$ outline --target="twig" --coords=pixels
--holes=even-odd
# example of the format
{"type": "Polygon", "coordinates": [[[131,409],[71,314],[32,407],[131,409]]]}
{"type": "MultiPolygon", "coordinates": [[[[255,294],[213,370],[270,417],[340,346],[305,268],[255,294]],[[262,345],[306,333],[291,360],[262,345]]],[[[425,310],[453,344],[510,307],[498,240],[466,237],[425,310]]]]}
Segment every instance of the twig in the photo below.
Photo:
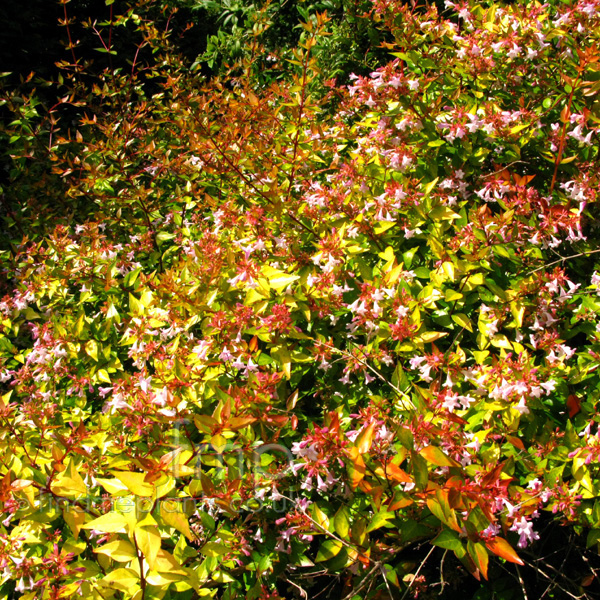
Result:
{"type": "Polygon", "coordinates": [[[393,600],[393,595],[390,588],[389,584],[387,580],[387,575],[384,568],[382,564],[380,564],[380,569],[381,575],[383,579],[389,594],[390,600],[393,600]]]}
{"type": "Polygon", "coordinates": [[[558,151],[555,161],[554,170],[552,179],[549,191],[549,195],[551,195],[553,191],[556,182],[559,166],[561,163],[566,141],[566,132],[567,126],[570,122],[571,108],[575,91],[578,83],[577,80],[572,86],[567,105],[564,120],[558,151]]]}
{"type": "Polygon", "coordinates": [[[143,555],[138,546],[137,541],[133,535],[133,539],[138,560],[140,571],[141,600],[145,600],[146,582],[144,572],[143,555]]]}
{"type": "Polygon", "coordinates": [[[594,250],[586,251],[573,255],[565,257],[561,257],[560,259],[546,264],[542,266],[527,273],[526,276],[530,275],[546,268],[565,261],[575,258],[586,256],[600,252],[600,249],[596,249],[594,250]]]}
{"type": "Polygon", "coordinates": [[[293,586],[299,590],[302,597],[306,599],[308,599],[308,595],[306,591],[306,590],[291,580],[287,578],[284,578],[285,581],[293,586]]]}
{"type": "Polygon", "coordinates": [[[436,547],[432,546],[430,550],[419,566],[408,586],[401,598],[401,600],[404,600],[408,594],[414,582],[418,576],[421,570],[430,556],[432,554],[436,547]]]}
{"type": "MultiPolygon", "coordinates": [[[[334,539],[339,542],[343,545],[349,548],[354,552],[363,556],[378,567],[381,563],[375,561],[358,550],[353,545],[334,534],[324,527],[319,523],[312,518],[305,510],[302,510],[302,514],[313,524],[317,526],[324,534],[334,539]]],[[[286,496],[282,497],[288,500],[294,504],[294,500],[286,496]]]]}
{"type": "Polygon", "coordinates": [[[362,581],[360,586],[354,589],[348,594],[340,600],[348,600],[353,597],[357,595],[360,591],[366,587],[368,579],[377,569],[379,565],[375,565],[365,576],[362,581]]]}
{"type": "Polygon", "coordinates": [[[523,593],[523,600],[528,600],[528,598],[524,582],[521,575],[520,570],[518,565],[515,565],[516,570],[518,579],[523,593]]]}
{"type": "Polygon", "coordinates": [[[526,561],[525,564],[540,573],[544,577],[549,580],[560,590],[575,600],[580,600],[585,597],[582,595],[579,596],[575,595],[564,588],[549,575],[546,573],[538,566],[526,561]]]}
{"type": "Polygon", "coordinates": [[[408,403],[409,409],[415,410],[416,408],[406,393],[401,390],[377,371],[376,369],[360,358],[355,356],[344,350],[339,349],[325,342],[311,338],[311,340],[328,348],[342,355],[357,361],[376,375],[376,377],[391,387],[402,399],[402,401],[408,403]]]}
{"type": "Polygon", "coordinates": [[[442,594],[447,583],[445,581],[443,575],[443,571],[445,558],[448,552],[447,548],[443,553],[440,563],[440,591],[438,595],[442,595],[442,594]]]}
{"type": "Polygon", "coordinates": [[[525,163],[526,161],[519,160],[515,160],[498,170],[488,174],[487,174],[481,177],[485,179],[501,173],[505,170],[514,165],[520,163],[525,163]]]}

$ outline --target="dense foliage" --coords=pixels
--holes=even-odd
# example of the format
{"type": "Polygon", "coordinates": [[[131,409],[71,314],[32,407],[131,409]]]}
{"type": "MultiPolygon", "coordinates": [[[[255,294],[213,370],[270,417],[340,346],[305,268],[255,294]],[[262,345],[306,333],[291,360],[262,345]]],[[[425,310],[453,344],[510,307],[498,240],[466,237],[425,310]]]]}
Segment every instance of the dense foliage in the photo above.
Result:
{"type": "Polygon", "coordinates": [[[460,592],[478,598],[598,596],[600,337],[600,274],[596,273],[600,60],[600,1],[446,4],[445,10],[388,0],[331,3],[331,19],[315,5],[301,7],[302,25],[287,36],[270,32],[282,5],[221,5],[223,30],[210,39],[204,58],[192,59],[172,44],[169,6],[143,2],[103,23],[90,23],[104,53],[112,57],[120,29],[137,44],[132,60],[91,70],[72,40],[55,86],[57,102],[44,103],[30,85],[3,91],[3,110],[11,116],[2,132],[10,166],[3,196],[3,296],[0,302],[0,497],[4,510],[0,528],[1,598],[48,599],[275,598],[451,598],[460,592]],[[200,66],[212,57],[220,72],[206,80],[200,66]],[[334,54],[348,47],[347,61],[334,54]]]}

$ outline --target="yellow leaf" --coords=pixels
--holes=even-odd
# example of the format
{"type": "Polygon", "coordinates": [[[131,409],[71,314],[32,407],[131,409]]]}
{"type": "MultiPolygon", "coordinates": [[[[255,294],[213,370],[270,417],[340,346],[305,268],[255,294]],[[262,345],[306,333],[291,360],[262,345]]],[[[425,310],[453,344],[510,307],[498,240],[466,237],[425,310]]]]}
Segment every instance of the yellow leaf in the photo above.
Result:
{"type": "Polygon", "coordinates": [[[376,235],[381,235],[396,225],[396,223],[395,222],[385,221],[379,221],[381,222],[377,222],[374,226],[373,229],[376,235]]]}
{"type": "Polygon", "coordinates": [[[97,362],[98,360],[98,346],[95,340],[89,340],[85,345],[85,351],[93,360],[97,362]]]}
{"type": "Polygon", "coordinates": [[[262,273],[269,283],[269,287],[277,291],[280,291],[286,288],[292,283],[300,278],[298,275],[292,275],[276,269],[267,265],[262,269],[262,273]]]}
{"type": "Polygon", "coordinates": [[[66,469],[55,477],[51,485],[51,491],[59,496],[70,497],[78,497],[87,495],[88,489],[75,466],[72,458],[70,458],[66,469]]]}
{"type": "Polygon", "coordinates": [[[161,546],[161,538],[157,529],[153,529],[146,527],[138,527],[135,528],[134,533],[136,542],[139,549],[143,554],[145,559],[152,570],[156,570],[156,558],[161,546]]]}
{"type": "MultiPolygon", "coordinates": [[[[436,185],[439,179],[439,177],[431,181],[426,184],[423,185],[423,192],[425,196],[429,195],[436,185]]],[[[444,208],[446,207],[441,207],[444,208]]]]}
{"type": "Polygon", "coordinates": [[[154,494],[154,486],[151,484],[144,481],[145,477],[145,473],[136,473],[128,471],[112,471],[111,474],[115,477],[132,493],[137,496],[148,497],[152,497],[154,494]]]}
{"type": "Polygon", "coordinates": [[[101,584],[106,585],[108,587],[129,593],[132,589],[138,585],[140,578],[138,574],[135,570],[128,568],[119,568],[109,573],[101,580],[101,584]]]}
{"type": "Polygon", "coordinates": [[[444,300],[447,302],[453,302],[459,300],[463,298],[463,294],[456,291],[450,288],[446,288],[445,293],[444,300]]]}
{"type": "Polygon", "coordinates": [[[129,521],[123,514],[116,512],[111,512],[101,516],[82,526],[83,529],[88,529],[98,531],[104,533],[128,533],[129,521]]]}
{"type": "Polygon", "coordinates": [[[453,263],[449,261],[447,261],[442,264],[442,269],[447,276],[447,278],[453,281],[454,281],[455,277],[455,269],[453,263]]]}
{"type": "Polygon", "coordinates": [[[143,314],[144,310],[144,306],[134,295],[130,293],[129,296],[129,304],[130,312],[134,315],[138,315],[143,314]]]}
{"type": "Polygon", "coordinates": [[[329,519],[325,513],[320,509],[316,503],[313,503],[310,508],[312,513],[312,518],[319,526],[325,530],[329,530],[329,519]]]}
{"type": "Polygon", "coordinates": [[[420,335],[418,339],[425,343],[429,343],[437,340],[449,334],[445,332],[425,331],[420,335]]]}
{"type": "Polygon", "coordinates": [[[462,313],[452,314],[452,320],[460,326],[466,329],[471,332],[473,332],[473,327],[471,321],[465,314],[462,313]]]}
{"type": "Polygon", "coordinates": [[[140,302],[145,306],[143,307],[147,307],[151,305],[153,301],[153,295],[151,291],[147,290],[142,293],[140,300],[140,302]]]}
{"type": "Polygon", "coordinates": [[[508,350],[512,350],[512,346],[511,343],[505,335],[501,334],[496,334],[491,340],[492,346],[499,348],[503,348],[508,350]]]}
{"type": "Polygon", "coordinates": [[[79,535],[81,527],[85,521],[85,513],[77,507],[73,507],[71,510],[63,509],[63,517],[72,532],[74,537],[77,538],[79,535]]]}
{"type": "Polygon", "coordinates": [[[177,561],[170,553],[163,549],[160,549],[157,554],[155,562],[155,568],[154,570],[160,573],[172,575],[188,575],[188,573],[177,561]]]}
{"type": "Polygon", "coordinates": [[[111,383],[111,381],[107,371],[104,369],[99,369],[96,374],[98,380],[105,383],[111,383]]]}
{"type": "Polygon", "coordinates": [[[103,554],[118,562],[129,562],[137,558],[137,554],[134,546],[129,541],[123,540],[118,540],[116,541],[105,544],[98,548],[94,548],[94,552],[103,554]]]}
{"type": "Polygon", "coordinates": [[[42,543],[42,537],[46,528],[46,525],[40,522],[25,520],[16,525],[10,533],[11,539],[15,540],[17,539],[26,544],[37,544],[42,543]]]}
{"type": "Polygon", "coordinates": [[[272,349],[271,353],[276,359],[280,361],[284,375],[288,381],[291,377],[291,360],[289,352],[287,347],[280,346],[276,349],[272,349]]]}
{"type": "Polygon", "coordinates": [[[161,498],[167,494],[175,487],[176,483],[175,479],[172,477],[168,477],[164,483],[160,484],[156,483],[156,498],[161,498]]]}
{"type": "Polygon", "coordinates": [[[384,252],[382,252],[378,253],[378,256],[383,259],[386,263],[390,261],[393,261],[395,258],[394,250],[392,246],[387,246],[384,252]]]}
{"type": "MultiPolygon", "coordinates": [[[[182,573],[174,574],[171,572],[167,572],[159,573],[152,569],[146,576],[146,580],[149,585],[163,588],[164,589],[172,583],[180,582],[187,578],[187,573],[182,573]]],[[[187,586],[187,589],[191,589],[191,586],[187,586]]]]}
{"type": "Polygon", "coordinates": [[[128,492],[127,487],[117,479],[109,479],[97,478],[96,481],[102,485],[110,495],[121,495],[124,493],[128,492]]]}
{"type": "Polygon", "coordinates": [[[175,500],[164,500],[160,502],[160,515],[165,523],[185,535],[188,540],[193,541],[195,537],[190,529],[187,515],[181,509],[180,503],[175,500]]]}

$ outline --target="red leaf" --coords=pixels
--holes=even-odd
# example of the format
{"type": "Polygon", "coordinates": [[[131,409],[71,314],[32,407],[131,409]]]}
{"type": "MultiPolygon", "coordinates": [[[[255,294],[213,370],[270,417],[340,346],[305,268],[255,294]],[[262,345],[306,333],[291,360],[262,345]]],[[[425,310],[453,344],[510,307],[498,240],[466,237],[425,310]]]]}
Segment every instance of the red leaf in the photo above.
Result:
{"type": "Polygon", "coordinates": [[[572,394],[568,396],[567,402],[567,406],[569,410],[569,417],[572,418],[581,411],[581,404],[579,399],[576,395],[572,394]]]}
{"type": "Polygon", "coordinates": [[[581,584],[582,587],[586,587],[592,584],[593,580],[594,581],[595,576],[593,573],[588,575],[582,579],[581,584]]]}

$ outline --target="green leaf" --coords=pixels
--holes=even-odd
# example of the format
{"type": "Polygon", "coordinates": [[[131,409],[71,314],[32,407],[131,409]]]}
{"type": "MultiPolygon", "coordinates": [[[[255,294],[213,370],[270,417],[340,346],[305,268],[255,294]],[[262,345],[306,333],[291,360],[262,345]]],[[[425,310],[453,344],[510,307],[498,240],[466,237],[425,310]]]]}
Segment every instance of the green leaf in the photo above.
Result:
{"type": "Polygon", "coordinates": [[[342,538],[347,538],[350,526],[348,515],[348,509],[342,505],[335,515],[333,521],[335,532],[342,538]]]}
{"type": "Polygon", "coordinates": [[[431,543],[436,546],[454,551],[457,557],[461,558],[465,554],[466,550],[457,533],[448,529],[443,529],[432,541],[431,543]]]}
{"type": "Polygon", "coordinates": [[[156,234],[156,239],[158,244],[160,245],[167,241],[168,241],[175,238],[176,237],[174,233],[163,231],[161,231],[156,234]]]}
{"type": "Polygon", "coordinates": [[[343,545],[339,540],[328,539],[321,544],[315,560],[316,563],[325,561],[330,559],[336,556],[340,551],[343,545]]]}
{"type": "Polygon", "coordinates": [[[367,532],[371,532],[387,525],[390,520],[394,519],[395,515],[393,512],[381,511],[374,515],[374,516],[367,527],[367,532]]]}
{"type": "Polygon", "coordinates": [[[599,543],[600,541],[600,529],[593,529],[588,532],[586,543],[586,547],[589,548],[599,543]]]}
{"type": "Polygon", "coordinates": [[[230,547],[221,542],[208,542],[199,550],[202,554],[209,557],[213,557],[220,556],[229,552],[230,551],[230,547]]]}

